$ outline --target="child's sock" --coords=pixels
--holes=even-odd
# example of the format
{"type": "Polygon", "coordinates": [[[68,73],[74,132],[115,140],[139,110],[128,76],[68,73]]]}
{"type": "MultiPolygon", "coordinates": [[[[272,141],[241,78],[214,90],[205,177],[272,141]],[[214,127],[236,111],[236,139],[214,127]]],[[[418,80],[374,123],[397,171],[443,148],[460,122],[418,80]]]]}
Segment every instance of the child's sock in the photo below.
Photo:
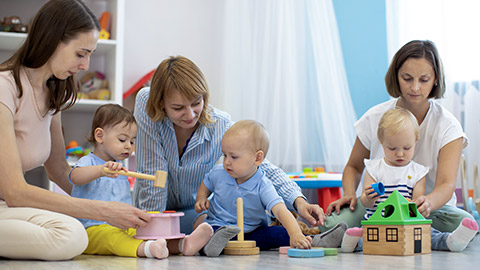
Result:
{"type": "Polygon", "coordinates": [[[179,241],[179,249],[182,254],[186,256],[193,256],[209,241],[213,234],[213,230],[211,226],[207,223],[202,223],[189,235],[179,241]]]}
{"type": "Polygon", "coordinates": [[[343,236],[348,227],[346,223],[342,222],[341,222],[331,229],[321,234],[314,236],[312,244],[313,247],[317,247],[336,248],[341,244],[343,236]]]}
{"type": "Polygon", "coordinates": [[[205,254],[210,257],[214,257],[219,256],[225,247],[229,240],[236,236],[241,230],[239,227],[235,226],[224,226],[219,228],[211,238],[210,240],[203,249],[205,254]]]}
{"type": "Polygon", "coordinates": [[[477,223],[472,219],[468,218],[464,218],[461,223],[456,230],[451,233],[446,240],[448,248],[452,251],[458,252],[462,251],[466,248],[469,243],[477,233],[479,228],[477,223]]]}
{"type": "Polygon", "coordinates": [[[169,254],[169,251],[167,247],[166,240],[162,238],[159,239],[154,241],[155,240],[150,240],[145,243],[144,250],[146,257],[151,258],[156,257],[154,258],[160,259],[167,258],[169,254]]]}
{"type": "Polygon", "coordinates": [[[355,227],[353,228],[349,228],[345,233],[341,244],[341,248],[342,252],[347,253],[352,253],[355,249],[358,243],[362,236],[363,231],[362,228],[355,227]]]}

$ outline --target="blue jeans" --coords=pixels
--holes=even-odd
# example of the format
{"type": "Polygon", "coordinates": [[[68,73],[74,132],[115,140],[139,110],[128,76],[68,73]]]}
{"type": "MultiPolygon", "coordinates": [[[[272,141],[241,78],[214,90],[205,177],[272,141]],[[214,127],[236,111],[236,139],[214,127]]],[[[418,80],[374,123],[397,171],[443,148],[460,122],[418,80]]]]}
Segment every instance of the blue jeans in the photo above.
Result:
{"type": "MultiPolygon", "coordinates": [[[[290,240],[287,230],[282,226],[262,226],[249,233],[245,233],[244,236],[245,240],[251,240],[256,241],[256,246],[263,250],[268,250],[274,248],[278,248],[282,246],[290,246],[290,240]]],[[[216,226],[213,226],[214,231],[221,227],[216,226]]],[[[238,238],[235,237],[231,240],[235,240],[238,238]]]]}

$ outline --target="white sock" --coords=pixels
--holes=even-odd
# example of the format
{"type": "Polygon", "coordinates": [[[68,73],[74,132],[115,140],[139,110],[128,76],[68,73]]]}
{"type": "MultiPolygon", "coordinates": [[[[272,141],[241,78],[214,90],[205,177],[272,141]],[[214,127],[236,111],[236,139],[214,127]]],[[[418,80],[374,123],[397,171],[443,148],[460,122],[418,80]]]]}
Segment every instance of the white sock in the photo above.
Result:
{"type": "Polygon", "coordinates": [[[180,253],[183,253],[184,251],[184,244],[185,238],[183,238],[179,240],[178,246],[180,253]]]}
{"type": "Polygon", "coordinates": [[[355,227],[353,228],[349,228],[345,233],[342,241],[341,248],[342,252],[347,253],[352,253],[355,249],[363,233],[362,228],[355,227]]]}
{"type": "Polygon", "coordinates": [[[149,258],[153,258],[153,256],[150,251],[150,244],[154,242],[153,240],[150,240],[146,242],[144,246],[144,252],[146,257],[149,258]]]}
{"type": "Polygon", "coordinates": [[[160,259],[167,258],[169,254],[169,249],[168,251],[166,240],[162,238],[161,238],[157,240],[150,240],[145,243],[144,250],[145,256],[148,258],[155,258],[160,259]]]}
{"type": "Polygon", "coordinates": [[[448,247],[450,251],[459,252],[464,250],[477,233],[479,228],[477,223],[473,220],[469,218],[464,218],[461,223],[454,232],[449,235],[446,241],[448,247]]]}

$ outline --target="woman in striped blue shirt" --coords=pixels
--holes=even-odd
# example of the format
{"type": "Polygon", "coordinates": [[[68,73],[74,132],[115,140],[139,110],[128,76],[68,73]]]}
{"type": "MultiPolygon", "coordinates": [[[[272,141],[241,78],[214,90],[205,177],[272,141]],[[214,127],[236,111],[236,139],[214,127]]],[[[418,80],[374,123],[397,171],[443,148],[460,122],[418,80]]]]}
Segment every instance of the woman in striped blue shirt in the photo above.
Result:
{"type": "MultiPolygon", "coordinates": [[[[181,55],[164,60],[157,68],[152,79],[151,86],[140,90],[137,96],[134,114],[138,124],[138,132],[136,142],[136,161],[137,171],[153,175],[157,169],[169,172],[165,189],[154,187],[152,182],[140,179],[136,179],[133,195],[134,206],[150,211],[176,210],[184,212],[185,216],[181,220],[181,231],[187,233],[191,232],[193,227],[203,222],[205,215],[198,217],[194,210],[194,206],[196,199],[196,193],[206,173],[210,171],[222,155],[220,145],[224,132],[233,124],[229,115],[212,107],[208,104],[209,92],[207,84],[203,74],[193,62],[181,55]]],[[[325,217],[321,208],[317,205],[309,204],[306,200],[297,184],[288,178],[282,170],[265,160],[261,166],[290,210],[294,209],[313,226],[323,225],[325,217]]]]}

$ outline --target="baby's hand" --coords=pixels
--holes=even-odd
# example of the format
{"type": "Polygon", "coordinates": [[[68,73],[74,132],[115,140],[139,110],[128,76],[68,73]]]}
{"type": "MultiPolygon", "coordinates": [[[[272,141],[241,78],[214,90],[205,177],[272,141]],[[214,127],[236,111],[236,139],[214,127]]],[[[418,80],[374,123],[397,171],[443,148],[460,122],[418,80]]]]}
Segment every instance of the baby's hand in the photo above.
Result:
{"type": "Polygon", "coordinates": [[[290,246],[294,248],[303,249],[310,249],[311,247],[312,239],[310,236],[306,236],[302,234],[298,234],[290,236],[290,246]]]}
{"type": "Polygon", "coordinates": [[[374,189],[373,189],[371,185],[367,187],[364,190],[366,196],[368,200],[372,201],[373,203],[380,195],[376,193],[374,189]]]}
{"type": "Polygon", "coordinates": [[[209,200],[207,199],[198,199],[194,206],[196,213],[200,213],[207,210],[209,207],[209,200]]]}
{"type": "MultiPolygon", "coordinates": [[[[118,171],[122,170],[125,171],[129,171],[122,165],[124,164],[117,162],[109,161],[104,164],[105,169],[106,168],[112,171],[118,171]]],[[[112,174],[104,172],[102,167],[103,174],[108,177],[114,178],[118,177],[118,174],[112,174]]]]}

